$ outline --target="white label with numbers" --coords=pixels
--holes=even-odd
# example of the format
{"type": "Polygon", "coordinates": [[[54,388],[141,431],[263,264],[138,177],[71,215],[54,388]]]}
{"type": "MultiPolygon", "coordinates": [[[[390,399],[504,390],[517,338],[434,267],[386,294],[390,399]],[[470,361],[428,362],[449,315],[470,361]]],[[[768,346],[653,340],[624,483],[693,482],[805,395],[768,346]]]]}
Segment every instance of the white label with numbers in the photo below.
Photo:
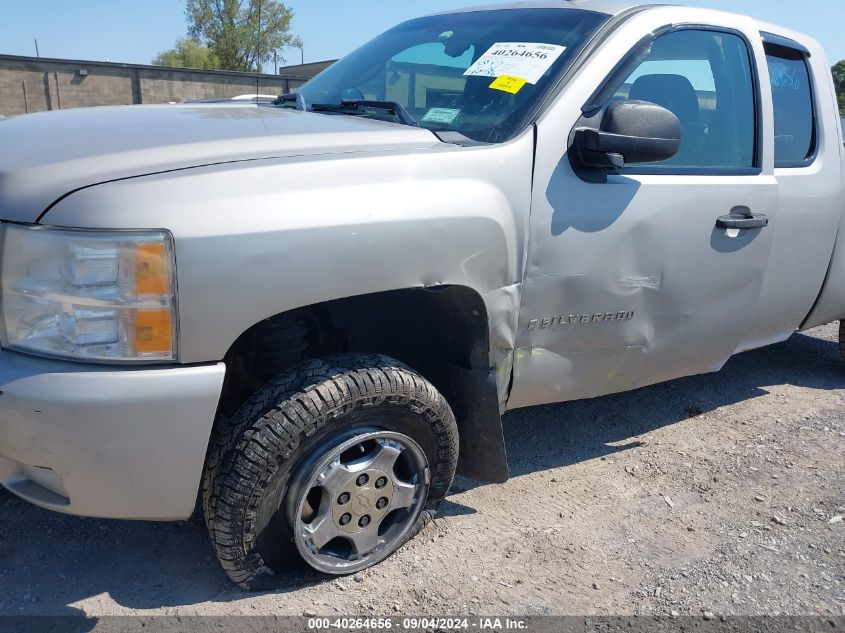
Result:
{"type": "Polygon", "coordinates": [[[545,73],[566,50],[564,46],[536,43],[495,43],[463,74],[467,76],[476,76],[496,78],[503,75],[507,75],[520,78],[531,84],[535,84],[542,78],[545,73]]]}

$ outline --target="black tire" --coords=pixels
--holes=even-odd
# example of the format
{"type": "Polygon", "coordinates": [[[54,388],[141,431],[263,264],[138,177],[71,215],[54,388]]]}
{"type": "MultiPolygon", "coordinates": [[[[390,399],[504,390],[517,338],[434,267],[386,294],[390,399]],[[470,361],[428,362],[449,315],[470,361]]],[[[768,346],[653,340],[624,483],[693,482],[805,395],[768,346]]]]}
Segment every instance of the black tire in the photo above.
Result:
{"type": "Polygon", "coordinates": [[[276,574],[308,568],[297,551],[288,515],[284,510],[292,475],[326,445],[346,439],[358,429],[375,427],[409,436],[423,449],[431,473],[427,501],[409,533],[392,551],[397,549],[430,522],[453,481],[458,455],[458,430],[449,404],[433,385],[406,366],[386,356],[358,354],[307,360],[260,389],[240,408],[226,429],[219,429],[212,445],[203,479],[202,492],[206,524],[221,565],[232,580],[245,589],[263,589],[277,585],[276,574]]]}

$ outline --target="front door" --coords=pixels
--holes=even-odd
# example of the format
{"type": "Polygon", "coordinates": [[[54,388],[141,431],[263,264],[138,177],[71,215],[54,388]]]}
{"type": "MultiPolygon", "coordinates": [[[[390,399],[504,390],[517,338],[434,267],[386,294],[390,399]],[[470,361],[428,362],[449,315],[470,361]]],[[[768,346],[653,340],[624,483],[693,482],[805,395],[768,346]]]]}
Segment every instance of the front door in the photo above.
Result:
{"type": "MultiPolygon", "coordinates": [[[[741,344],[760,294],[772,241],[772,228],[738,230],[717,227],[718,218],[740,210],[765,215],[774,225],[777,211],[777,186],[770,157],[764,155],[757,58],[762,45],[726,24],[724,30],[699,27],[668,28],[655,39],[650,53],[632,72],[608,80],[611,98],[650,101],[672,110],[682,123],[682,144],[676,158],[654,165],[631,165],[601,184],[584,182],[573,171],[565,154],[568,131],[555,114],[579,109],[585,102],[586,78],[593,77],[592,92],[609,73],[596,74],[589,65],[581,75],[580,88],[574,86],[539,122],[530,237],[520,314],[513,388],[508,408],[590,397],[627,390],[678,377],[718,370],[741,344]]],[[[608,63],[598,52],[595,68],[608,63]]]]}

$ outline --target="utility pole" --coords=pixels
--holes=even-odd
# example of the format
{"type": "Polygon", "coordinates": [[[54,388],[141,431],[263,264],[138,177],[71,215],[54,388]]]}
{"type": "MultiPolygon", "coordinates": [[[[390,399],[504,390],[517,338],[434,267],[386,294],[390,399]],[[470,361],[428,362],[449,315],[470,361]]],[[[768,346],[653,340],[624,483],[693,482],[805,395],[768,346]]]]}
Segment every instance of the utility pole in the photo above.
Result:
{"type": "Polygon", "coordinates": [[[38,43],[37,39],[34,38],[35,49],[36,53],[36,57],[40,58],[38,43]]]}
{"type": "Polygon", "coordinates": [[[278,75],[278,51],[274,51],[273,55],[274,61],[274,74],[278,75]]]}
{"type": "Polygon", "coordinates": [[[263,70],[262,66],[260,45],[261,43],[261,0],[258,0],[257,11],[257,16],[258,20],[256,38],[256,86],[255,93],[257,96],[260,92],[260,75],[263,70]]]}

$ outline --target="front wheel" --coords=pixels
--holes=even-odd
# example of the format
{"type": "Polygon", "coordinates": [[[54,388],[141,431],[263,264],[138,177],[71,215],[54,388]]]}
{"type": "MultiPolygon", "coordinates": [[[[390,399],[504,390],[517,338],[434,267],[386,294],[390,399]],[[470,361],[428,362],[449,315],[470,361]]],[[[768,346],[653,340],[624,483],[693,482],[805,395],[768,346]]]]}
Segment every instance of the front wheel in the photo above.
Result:
{"type": "Polygon", "coordinates": [[[202,487],[206,520],[220,563],[234,581],[245,588],[261,588],[272,584],[274,574],[306,564],[326,574],[350,574],[375,564],[390,556],[427,523],[451,484],[458,455],[458,436],[454,416],[442,395],[426,380],[402,364],[383,356],[352,355],[307,361],[260,390],[235,415],[229,428],[222,430],[211,451],[202,487]]]}

